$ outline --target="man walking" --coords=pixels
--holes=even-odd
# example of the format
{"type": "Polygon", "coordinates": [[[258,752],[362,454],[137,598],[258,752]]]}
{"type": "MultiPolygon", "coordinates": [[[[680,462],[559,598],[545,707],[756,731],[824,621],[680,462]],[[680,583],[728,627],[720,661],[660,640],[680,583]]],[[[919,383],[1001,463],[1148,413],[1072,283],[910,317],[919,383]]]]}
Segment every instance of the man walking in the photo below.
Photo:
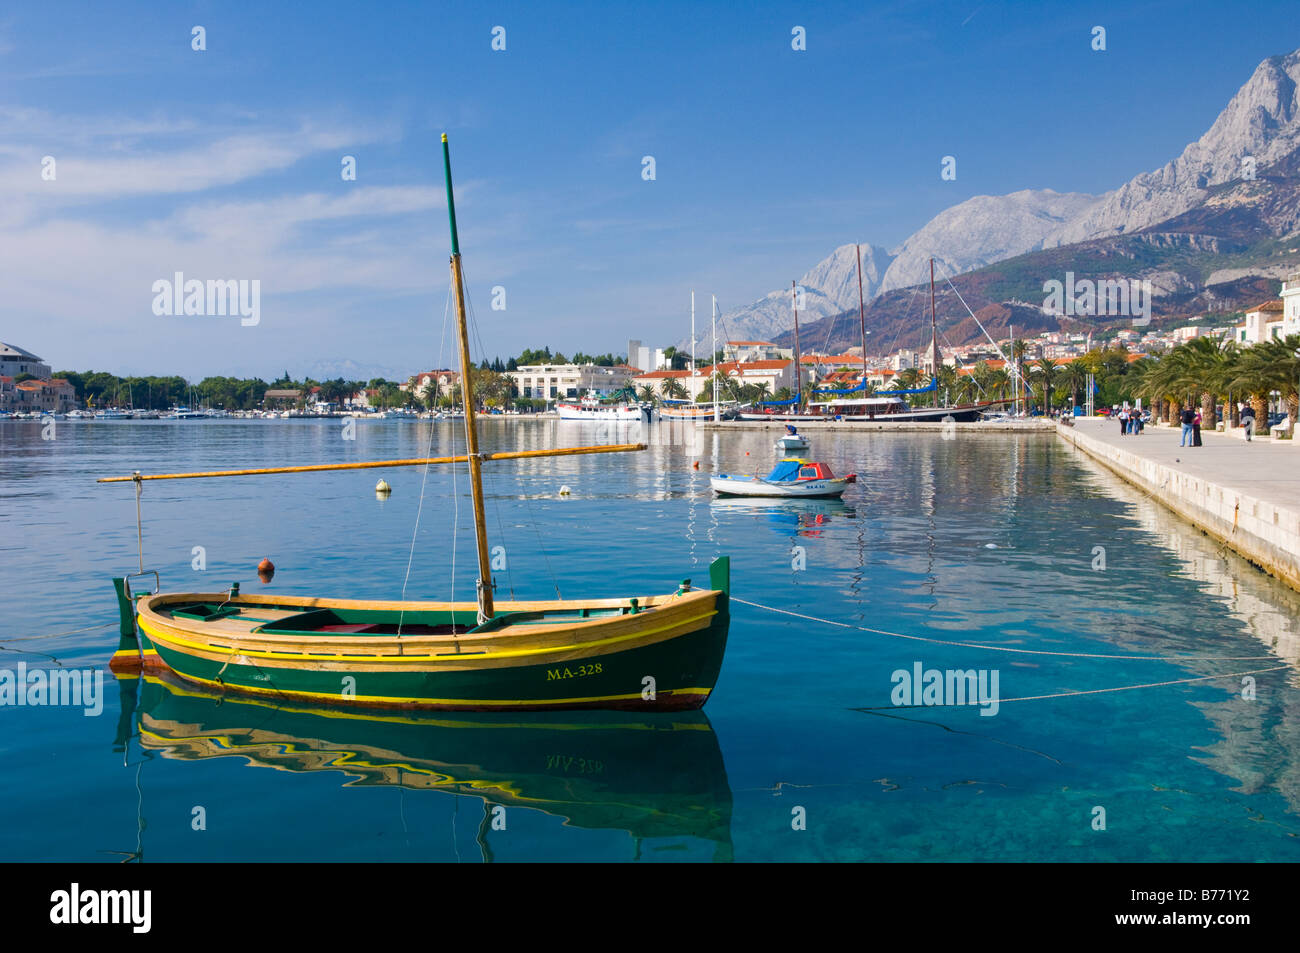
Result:
{"type": "Polygon", "coordinates": [[[1189,408],[1185,408],[1180,412],[1181,434],[1180,447],[1188,446],[1191,442],[1193,434],[1193,424],[1195,416],[1194,412],[1189,408]]]}
{"type": "Polygon", "coordinates": [[[1242,409],[1240,415],[1241,426],[1245,429],[1245,438],[1248,442],[1251,441],[1255,424],[1255,413],[1253,407],[1247,403],[1242,409]]]}

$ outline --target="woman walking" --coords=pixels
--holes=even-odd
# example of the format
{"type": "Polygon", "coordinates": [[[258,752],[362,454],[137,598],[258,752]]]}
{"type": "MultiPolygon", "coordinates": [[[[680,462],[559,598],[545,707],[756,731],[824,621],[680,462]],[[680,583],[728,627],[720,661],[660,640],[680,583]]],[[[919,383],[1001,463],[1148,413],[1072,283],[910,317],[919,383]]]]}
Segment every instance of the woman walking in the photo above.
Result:
{"type": "Polygon", "coordinates": [[[1202,445],[1201,431],[1202,415],[1198,410],[1193,419],[1192,427],[1193,433],[1192,446],[1198,447],[1202,445]]]}

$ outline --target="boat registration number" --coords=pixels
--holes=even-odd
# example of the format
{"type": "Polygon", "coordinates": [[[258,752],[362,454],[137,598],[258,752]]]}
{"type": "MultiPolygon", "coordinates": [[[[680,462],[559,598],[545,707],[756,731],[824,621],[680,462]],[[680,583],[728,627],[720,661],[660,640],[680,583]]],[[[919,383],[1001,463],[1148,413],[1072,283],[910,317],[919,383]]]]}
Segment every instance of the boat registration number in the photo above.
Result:
{"type": "Polygon", "coordinates": [[[603,673],[602,663],[592,663],[570,668],[559,668],[547,669],[547,681],[586,676],[603,673]]]}

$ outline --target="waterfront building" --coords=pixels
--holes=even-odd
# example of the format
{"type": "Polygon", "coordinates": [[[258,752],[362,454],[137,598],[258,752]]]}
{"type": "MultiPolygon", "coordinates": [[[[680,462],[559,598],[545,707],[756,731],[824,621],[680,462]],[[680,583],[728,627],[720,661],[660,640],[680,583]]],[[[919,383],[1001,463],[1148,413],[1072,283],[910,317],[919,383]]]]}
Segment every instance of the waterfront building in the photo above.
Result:
{"type": "Polygon", "coordinates": [[[574,398],[591,395],[606,397],[622,389],[632,382],[641,371],[626,364],[613,366],[564,364],[560,365],[520,365],[512,372],[518,396],[525,398],[550,400],[560,398],[574,398]]]}
{"type": "Polygon", "coordinates": [[[66,413],[76,408],[75,389],[67,379],[59,378],[45,380],[33,379],[17,382],[10,376],[0,377],[0,411],[15,413],[66,413]]]}
{"type": "Polygon", "coordinates": [[[278,406],[295,405],[302,395],[300,389],[269,389],[264,393],[263,406],[268,409],[278,406]]]}
{"type": "Polygon", "coordinates": [[[1245,313],[1244,332],[1239,331],[1238,343],[1249,345],[1254,344],[1277,337],[1282,337],[1282,330],[1284,322],[1284,304],[1282,299],[1275,299],[1263,303],[1245,313]]]}
{"type": "Polygon", "coordinates": [[[52,367],[34,354],[18,346],[0,342],[0,375],[13,378],[26,374],[44,380],[49,380],[52,376],[52,367]]]}
{"type": "MultiPolygon", "coordinates": [[[[399,385],[399,389],[405,392],[409,391],[421,400],[425,400],[431,388],[436,387],[436,393],[440,396],[449,396],[452,390],[460,384],[460,373],[449,369],[438,369],[433,371],[419,373],[403,384],[399,385]]],[[[364,393],[361,398],[365,405],[369,406],[368,399],[364,393]]]]}

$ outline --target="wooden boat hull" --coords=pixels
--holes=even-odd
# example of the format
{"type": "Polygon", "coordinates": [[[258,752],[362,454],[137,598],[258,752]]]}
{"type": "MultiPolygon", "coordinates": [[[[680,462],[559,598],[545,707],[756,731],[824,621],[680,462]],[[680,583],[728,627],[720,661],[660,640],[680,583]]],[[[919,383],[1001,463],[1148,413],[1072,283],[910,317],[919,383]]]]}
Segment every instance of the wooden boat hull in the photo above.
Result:
{"type": "Polygon", "coordinates": [[[163,669],[206,688],[348,707],[485,711],[500,710],[607,708],[642,710],[690,710],[704,706],[720,672],[729,623],[725,556],[710,571],[717,589],[693,589],[642,599],[497,603],[497,620],[477,629],[474,603],[382,602],[200,593],[160,594],[140,598],[137,608],[142,668],[163,669]],[[400,637],[389,631],[400,619],[408,626],[400,637]],[[344,621],[309,629],[322,619],[344,621]]]}
{"type": "Polygon", "coordinates": [[[710,478],[711,487],[716,493],[735,496],[789,498],[840,497],[846,490],[850,482],[847,478],[837,478],[781,482],[769,481],[754,477],[715,476],[710,478]]]}

